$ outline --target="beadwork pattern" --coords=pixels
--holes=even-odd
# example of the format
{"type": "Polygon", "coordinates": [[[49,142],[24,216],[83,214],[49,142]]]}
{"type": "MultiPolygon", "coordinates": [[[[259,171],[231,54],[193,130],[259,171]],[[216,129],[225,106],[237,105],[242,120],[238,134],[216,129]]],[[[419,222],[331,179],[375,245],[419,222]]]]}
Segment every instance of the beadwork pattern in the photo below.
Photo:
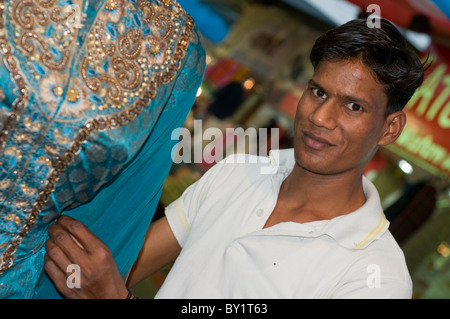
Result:
{"type": "MultiPolygon", "coordinates": [[[[56,0],[29,0],[9,1],[10,6],[3,0],[0,4],[0,48],[4,63],[18,92],[10,111],[1,127],[0,138],[0,152],[17,160],[22,160],[21,150],[8,145],[9,141],[32,144],[38,142],[46,132],[44,127],[24,112],[35,94],[41,93],[44,104],[40,106],[48,122],[68,123],[69,134],[56,129],[52,131],[56,143],[45,144],[45,154],[35,160],[46,168],[46,177],[39,186],[23,183],[19,184],[10,179],[0,181],[0,190],[3,197],[19,189],[23,196],[14,203],[26,212],[26,218],[0,211],[2,218],[10,222],[14,230],[5,244],[0,245],[0,274],[8,270],[13,264],[16,251],[30,231],[50,197],[54,192],[59,179],[78,154],[89,137],[98,132],[116,129],[134,121],[157,95],[159,87],[174,80],[180,68],[193,31],[193,21],[189,16],[181,27],[177,18],[183,12],[175,1],[163,0],[161,6],[155,6],[144,0],[133,3],[120,0],[107,0],[83,43],[79,43],[78,29],[67,23],[76,11],[65,11],[56,0]],[[127,29],[120,22],[127,12],[131,13],[127,17],[133,18],[137,12],[144,15],[143,21],[152,32],[143,33],[144,28],[127,29]],[[8,21],[14,24],[15,30],[13,46],[5,27],[8,21]],[[32,133],[11,135],[18,123],[32,133]],[[61,74],[68,74],[76,69],[80,76],[71,78],[68,83],[61,74]],[[24,66],[34,75],[34,79],[25,79],[22,70],[24,66]],[[36,86],[27,81],[39,81],[39,92],[33,91],[36,86]],[[109,27],[111,23],[117,24],[118,35],[109,27]],[[49,26],[53,26],[54,34],[48,34],[49,26]],[[56,42],[49,41],[44,35],[53,37],[56,42]],[[79,45],[83,47],[79,51],[72,48],[79,45]]],[[[16,176],[24,174],[23,170],[12,173],[16,176]]]]}

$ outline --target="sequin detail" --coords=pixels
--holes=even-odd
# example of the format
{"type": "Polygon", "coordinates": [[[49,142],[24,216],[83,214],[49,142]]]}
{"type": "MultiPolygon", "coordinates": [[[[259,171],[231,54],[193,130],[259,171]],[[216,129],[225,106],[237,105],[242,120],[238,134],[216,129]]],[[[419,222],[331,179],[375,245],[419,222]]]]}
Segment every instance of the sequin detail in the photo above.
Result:
{"type": "MultiPolygon", "coordinates": [[[[161,7],[151,6],[146,0],[139,0],[136,7],[146,15],[142,22],[149,24],[155,32],[152,36],[142,33],[140,29],[116,28],[121,32],[116,42],[108,41],[107,36],[99,38],[97,34],[108,35],[108,23],[120,23],[121,19],[126,19],[123,13],[125,9],[123,1],[107,1],[103,8],[105,12],[96,22],[88,35],[88,39],[94,39],[93,47],[87,48],[86,55],[80,57],[79,71],[81,78],[72,80],[68,83],[56,79],[44,81],[45,91],[43,98],[60,106],[46,110],[54,115],[55,121],[80,118],[85,118],[85,122],[70,139],[59,131],[53,129],[54,143],[45,146],[46,156],[40,156],[36,162],[46,167],[48,172],[41,186],[22,184],[13,186],[24,194],[32,195],[32,201],[18,201],[15,205],[20,205],[27,214],[25,218],[11,214],[2,217],[17,229],[0,249],[0,274],[10,268],[14,260],[14,254],[37,220],[46,203],[54,192],[57,184],[64,172],[77,156],[88,137],[99,131],[116,129],[136,119],[149,104],[156,95],[159,87],[174,80],[180,68],[193,31],[193,21],[189,16],[181,28],[175,18],[182,10],[174,1],[164,1],[161,7]],[[105,103],[88,107],[88,102],[81,103],[80,109],[73,105],[87,98],[87,92],[92,96],[102,98],[105,103]],[[99,57],[108,58],[108,67],[101,67],[99,57]],[[64,103],[71,103],[72,108],[65,109],[64,103]],[[58,99],[63,97],[67,100],[60,104],[58,99]],[[114,10],[119,10],[119,15],[112,15],[114,10]]],[[[56,5],[56,0],[37,1],[23,0],[14,3],[7,13],[5,1],[0,1],[0,49],[4,60],[19,94],[13,105],[0,133],[0,151],[4,151],[11,132],[21,118],[23,124],[29,132],[39,132],[43,128],[22,113],[28,104],[31,92],[24,78],[18,61],[13,54],[13,49],[8,41],[5,28],[6,14],[10,15],[19,28],[16,34],[16,45],[23,55],[27,57],[31,67],[40,64],[32,64],[36,61],[49,70],[44,80],[60,72],[67,70],[73,59],[71,46],[76,45],[76,30],[71,31],[72,36],[67,43],[59,43],[57,50],[40,35],[50,23],[63,23],[68,16],[56,5]]],[[[14,136],[15,142],[32,140],[31,135],[22,134],[14,136]]],[[[8,149],[12,157],[19,158],[18,149],[8,149]]],[[[0,187],[6,189],[11,186],[6,179],[0,187]]],[[[41,80],[36,72],[36,80],[41,80]]]]}

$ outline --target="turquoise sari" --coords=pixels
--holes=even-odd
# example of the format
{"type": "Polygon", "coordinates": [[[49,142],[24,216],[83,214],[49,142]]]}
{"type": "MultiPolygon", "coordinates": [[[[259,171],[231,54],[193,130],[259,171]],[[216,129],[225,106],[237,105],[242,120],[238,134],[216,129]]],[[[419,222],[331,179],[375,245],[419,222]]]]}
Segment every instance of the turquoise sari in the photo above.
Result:
{"type": "Polygon", "coordinates": [[[0,298],[61,298],[43,270],[43,261],[49,226],[64,213],[81,221],[110,248],[121,273],[125,277],[136,259],[159,200],[163,184],[172,164],[171,151],[178,141],[171,138],[172,131],[182,125],[195,100],[205,67],[205,54],[198,32],[191,19],[174,0],[101,0],[88,2],[81,0],[14,0],[0,2],[0,46],[2,58],[0,65],[0,272],[0,298]]]}

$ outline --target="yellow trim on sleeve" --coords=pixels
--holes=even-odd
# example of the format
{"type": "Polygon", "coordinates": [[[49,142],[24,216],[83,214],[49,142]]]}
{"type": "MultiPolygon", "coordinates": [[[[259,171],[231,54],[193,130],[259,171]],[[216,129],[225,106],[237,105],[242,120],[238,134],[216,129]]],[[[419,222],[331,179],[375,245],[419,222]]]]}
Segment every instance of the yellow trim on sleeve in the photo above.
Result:
{"type": "Polygon", "coordinates": [[[187,218],[181,206],[181,203],[178,199],[177,202],[175,204],[177,215],[182,225],[186,232],[187,233],[191,232],[190,231],[190,226],[187,218]]]}
{"type": "Polygon", "coordinates": [[[383,213],[381,213],[381,215],[380,220],[376,226],[363,240],[353,247],[353,249],[359,249],[363,247],[366,243],[374,238],[379,234],[386,224],[386,219],[383,213]],[[381,228],[380,226],[381,224],[381,228]],[[378,228],[378,232],[377,230],[378,228]]]}

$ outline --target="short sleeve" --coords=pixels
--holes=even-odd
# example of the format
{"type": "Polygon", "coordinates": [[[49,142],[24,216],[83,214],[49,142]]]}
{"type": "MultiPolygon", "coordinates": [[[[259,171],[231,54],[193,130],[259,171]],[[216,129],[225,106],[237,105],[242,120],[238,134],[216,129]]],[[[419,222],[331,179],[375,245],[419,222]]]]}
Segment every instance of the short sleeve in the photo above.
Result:
{"type": "Polygon", "coordinates": [[[183,247],[186,240],[189,235],[191,227],[198,214],[197,214],[206,198],[214,193],[216,182],[224,172],[226,166],[223,162],[219,162],[212,167],[197,181],[188,187],[179,198],[166,207],[165,212],[166,217],[174,235],[181,247],[183,247]]]}

